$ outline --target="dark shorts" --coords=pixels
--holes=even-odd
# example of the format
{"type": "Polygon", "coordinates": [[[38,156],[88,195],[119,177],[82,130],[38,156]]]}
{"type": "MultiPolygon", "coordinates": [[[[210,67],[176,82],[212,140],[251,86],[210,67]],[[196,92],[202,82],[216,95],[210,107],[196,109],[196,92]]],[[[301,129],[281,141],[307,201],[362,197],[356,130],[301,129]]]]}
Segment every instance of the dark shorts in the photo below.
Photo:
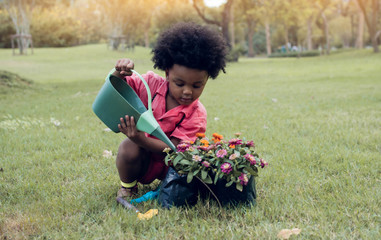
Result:
{"type": "Polygon", "coordinates": [[[164,161],[165,155],[166,154],[152,153],[150,157],[150,162],[147,171],[144,176],[139,179],[138,180],[139,183],[145,184],[149,184],[153,182],[156,179],[163,180],[166,175],[168,171],[168,166],[166,166],[164,161]]]}

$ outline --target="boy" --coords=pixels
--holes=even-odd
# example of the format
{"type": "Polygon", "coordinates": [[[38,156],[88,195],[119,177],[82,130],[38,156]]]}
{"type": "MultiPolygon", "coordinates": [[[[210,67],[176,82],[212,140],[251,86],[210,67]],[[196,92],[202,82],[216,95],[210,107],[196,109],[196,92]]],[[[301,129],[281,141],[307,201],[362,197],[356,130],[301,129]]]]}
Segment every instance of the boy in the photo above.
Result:
{"type": "MultiPolygon", "coordinates": [[[[152,100],[153,115],[165,133],[176,146],[182,141],[194,141],[197,133],[204,133],[206,129],[206,110],[198,99],[202,93],[209,78],[215,79],[221,70],[225,72],[227,48],[225,41],[219,33],[207,27],[191,23],[179,23],[161,34],[153,50],[153,57],[154,67],[164,71],[166,76],[164,78],[150,71],[143,76],[147,82],[153,95],[152,100]]],[[[163,160],[165,156],[163,152],[164,148],[168,147],[164,142],[137,130],[133,117],[125,116],[125,119],[120,118],[119,130],[128,137],[120,144],[116,161],[116,164],[122,185],[116,197],[129,197],[137,193],[137,182],[148,184],[157,179],[164,179],[168,169],[163,160]]],[[[130,71],[134,67],[134,63],[129,59],[121,59],[116,62],[114,75],[124,79],[136,92],[144,104],[148,106],[146,90],[141,80],[130,71]]]]}

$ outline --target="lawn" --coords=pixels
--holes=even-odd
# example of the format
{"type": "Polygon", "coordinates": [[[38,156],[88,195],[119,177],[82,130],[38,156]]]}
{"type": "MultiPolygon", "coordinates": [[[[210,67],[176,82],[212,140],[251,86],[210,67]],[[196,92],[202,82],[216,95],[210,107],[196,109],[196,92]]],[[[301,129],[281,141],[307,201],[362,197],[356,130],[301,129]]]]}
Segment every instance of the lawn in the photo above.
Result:
{"type": "MultiPolygon", "coordinates": [[[[115,196],[119,186],[115,157],[122,135],[104,131],[105,127],[91,110],[91,105],[107,74],[118,58],[127,57],[135,59],[135,69],[142,73],[152,69],[150,50],[138,47],[134,52],[116,52],[107,49],[105,45],[89,45],[80,47],[35,49],[35,54],[26,56],[13,56],[10,49],[0,49],[0,70],[6,70],[32,80],[33,84],[22,87],[8,87],[0,84],[0,138],[1,144],[0,167],[0,239],[260,239],[275,239],[281,229],[301,228],[301,234],[290,239],[381,239],[381,210],[381,54],[374,54],[369,50],[347,51],[326,56],[296,59],[253,59],[241,58],[238,63],[231,63],[226,67],[227,74],[221,74],[218,79],[209,81],[201,99],[208,112],[207,136],[217,132],[229,138],[239,131],[248,139],[253,139],[258,153],[269,162],[268,168],[261,170],[257,180],[258,202],[254,207],[241,206],[234,209],[220,209],[214,201],[200,202],[193,208],[164,210],[155,201],[137,205],[142,211],[158,207],[159,215],[148,221],[139,221],[134,213],[116,205],[115,196]],[[102,156],[103,150],[112,150],[114,157],[108,158],[102,156]]],[[[142,193],[154,188],[156,183],[142,188],[142,193]]]]}

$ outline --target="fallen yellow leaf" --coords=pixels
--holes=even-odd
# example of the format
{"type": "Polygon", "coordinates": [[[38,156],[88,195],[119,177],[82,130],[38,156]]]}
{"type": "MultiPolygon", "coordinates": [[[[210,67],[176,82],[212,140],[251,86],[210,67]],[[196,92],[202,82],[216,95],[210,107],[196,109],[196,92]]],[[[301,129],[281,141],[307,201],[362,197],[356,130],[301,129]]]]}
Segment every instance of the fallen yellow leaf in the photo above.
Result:
{"type": "Polygon", "coordinates": [[[152,218],[154,216],[158,214],[158,209],[150,209],[150,210],[143,214],[142,213],[138,213],[138,219],[141,220],[148,220],[152,218]]]}

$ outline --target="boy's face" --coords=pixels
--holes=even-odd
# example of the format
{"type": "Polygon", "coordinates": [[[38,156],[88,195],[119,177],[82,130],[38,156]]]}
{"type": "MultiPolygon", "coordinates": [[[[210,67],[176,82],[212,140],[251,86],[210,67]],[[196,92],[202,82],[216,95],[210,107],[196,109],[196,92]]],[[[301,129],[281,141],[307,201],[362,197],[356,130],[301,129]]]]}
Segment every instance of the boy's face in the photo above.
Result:
{"type": "Polygon", "coordinates": [[[207,82],[208,77],[207,71],[189,68],[178,64],[174,64],[172,68],[166,71],[166,78],[169,83],[168,100],[179,105],[190,105],[194,101],[200,97],[207,82]]]}

